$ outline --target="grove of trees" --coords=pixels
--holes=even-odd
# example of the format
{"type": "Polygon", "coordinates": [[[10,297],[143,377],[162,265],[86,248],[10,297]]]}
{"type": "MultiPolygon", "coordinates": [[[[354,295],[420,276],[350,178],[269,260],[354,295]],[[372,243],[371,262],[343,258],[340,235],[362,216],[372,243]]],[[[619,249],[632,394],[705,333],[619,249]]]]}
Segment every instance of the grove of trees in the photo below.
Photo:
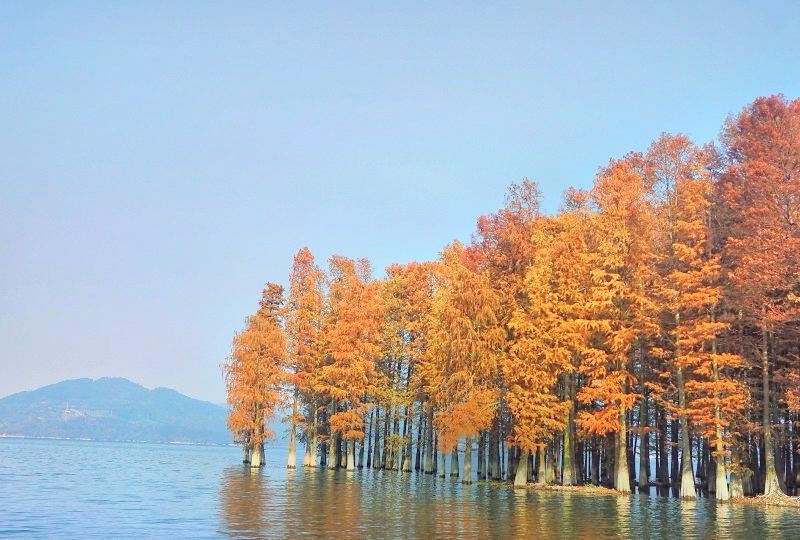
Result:
{"type": "Polygon", "coordinates": [[[480,218],[470,243],[446,245],[437,261],[391,265],[382,279],[375,279],[368,260],[333,256],[324,272],[306,247],[296,254],[287,290],[268,283],[259,308],[235,338],[226,370],[230,410],[229,425],[251,466],[260,467],[270,419],[289,410],[289,468],[297,467],[296,445],[304,444],[303,467],[363,468],[457,476],[464,482],[478,480],[603,485],[625,492],[635,489],[685,497],[706,494],[721,500],[744,495],[798,493],[800,481],[800,101],[778,96],[759,98],[726,121],[717,144],[699,146],[684,135],[662,135],[643,152],[632,152],[603,166],[589,190],[567,189],[560,210],[552,216],[541,212],[539,187],[527,179],[509,188],[504,208],[480,218]]]}

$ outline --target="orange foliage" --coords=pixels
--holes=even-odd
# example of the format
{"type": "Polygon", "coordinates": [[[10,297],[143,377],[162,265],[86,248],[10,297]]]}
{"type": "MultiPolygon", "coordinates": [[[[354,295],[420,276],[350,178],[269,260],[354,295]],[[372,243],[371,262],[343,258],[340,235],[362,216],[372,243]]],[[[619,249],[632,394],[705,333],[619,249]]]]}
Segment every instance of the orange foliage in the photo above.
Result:
{"type": "Polygon", "coordinates": [[[376,391],[379,381],[375,363],[380,354],[380,341],[383,307],[380,300],[378,283],[371,280],[371,269],[368,261],[362,259],[357,261],[341,256],[333,256],[330,260],[331,279],[324,333],[324,340],[328,363],[321,369],[320,389],[324,395],[335,401],[341,410],[337,410],[329,419],[332,432],[341,434],[345,440],[361,439],[364,435],[364,418],[368,396],[376,391]]]}
{"type": "Polygon", "coordinates": [[[275,416],[277,408],[281,402],[281,387],[285,380],[286,339],[282,325],[283,309],[283,288],[269,282],[263,293],[260,308],[255,314],[247,318],[245,329],[234,338],[232,351],[225,369],[229,405],[228,426],[234,434],[235,442],[257,446],[274,435],[267,427],[267,422],[275,416]]]}

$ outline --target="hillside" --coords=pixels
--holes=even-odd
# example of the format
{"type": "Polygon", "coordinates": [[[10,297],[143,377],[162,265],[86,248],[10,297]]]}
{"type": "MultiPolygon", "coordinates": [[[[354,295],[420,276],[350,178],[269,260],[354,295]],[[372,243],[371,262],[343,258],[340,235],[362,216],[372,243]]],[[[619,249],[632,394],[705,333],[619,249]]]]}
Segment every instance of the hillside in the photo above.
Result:
{"type": "Polygon", "coordinates": [[[223,444],[232,441],[226,426],[226,411],[224,407],[189,397],[167,388],[149,389],[123,378],[102,378],[94,380],[86,378],[67,380],[31,391],[16,393],[0,400],[0,435],[11,435],[36,437],[79,438],[108,441],[126,441],[212,443],[223,444]]]}

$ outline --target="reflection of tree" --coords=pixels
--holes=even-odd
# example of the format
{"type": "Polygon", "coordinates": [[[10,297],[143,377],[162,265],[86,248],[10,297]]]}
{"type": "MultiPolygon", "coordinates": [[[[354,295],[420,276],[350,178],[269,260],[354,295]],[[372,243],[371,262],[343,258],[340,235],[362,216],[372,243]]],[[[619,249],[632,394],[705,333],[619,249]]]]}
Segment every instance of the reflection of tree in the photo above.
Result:
{"type": "Polygon", "coordinates": [[[247,467],[226,468],[223,475],[220,491],[220,499],[222,517],[221,522],[221,533],[232,536],[263,536],[268,526],[265,511],[267,505],[268,493],[264,486],[265,480],[261,471],[247,467]]]}

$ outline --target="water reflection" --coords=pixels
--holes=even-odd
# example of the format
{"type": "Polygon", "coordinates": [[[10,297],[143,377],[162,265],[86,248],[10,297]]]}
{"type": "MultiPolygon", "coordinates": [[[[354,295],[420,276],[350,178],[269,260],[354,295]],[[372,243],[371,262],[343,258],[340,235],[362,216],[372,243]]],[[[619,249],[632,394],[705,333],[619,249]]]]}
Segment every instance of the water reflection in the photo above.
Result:
{"type": "Polygon", "coordinates": [[[705,538],[800,537],[796,512],[792,510],[749,508],[702,499],[695,501],[651,497],[646,495],[616,496],[514,489],[509,486],[479,483],[466,486],[453,479],[442,479],[420,474],[365,470],[352,472],[323,470],[283,471],[279,469],[251,472],[247,468],[231,467],[224,470],[220,485],[220,533],[235,537],[291,537],[304,536],[422,538],[493,537],[508,538],[555,537],[588,538],[705,538]]]}

